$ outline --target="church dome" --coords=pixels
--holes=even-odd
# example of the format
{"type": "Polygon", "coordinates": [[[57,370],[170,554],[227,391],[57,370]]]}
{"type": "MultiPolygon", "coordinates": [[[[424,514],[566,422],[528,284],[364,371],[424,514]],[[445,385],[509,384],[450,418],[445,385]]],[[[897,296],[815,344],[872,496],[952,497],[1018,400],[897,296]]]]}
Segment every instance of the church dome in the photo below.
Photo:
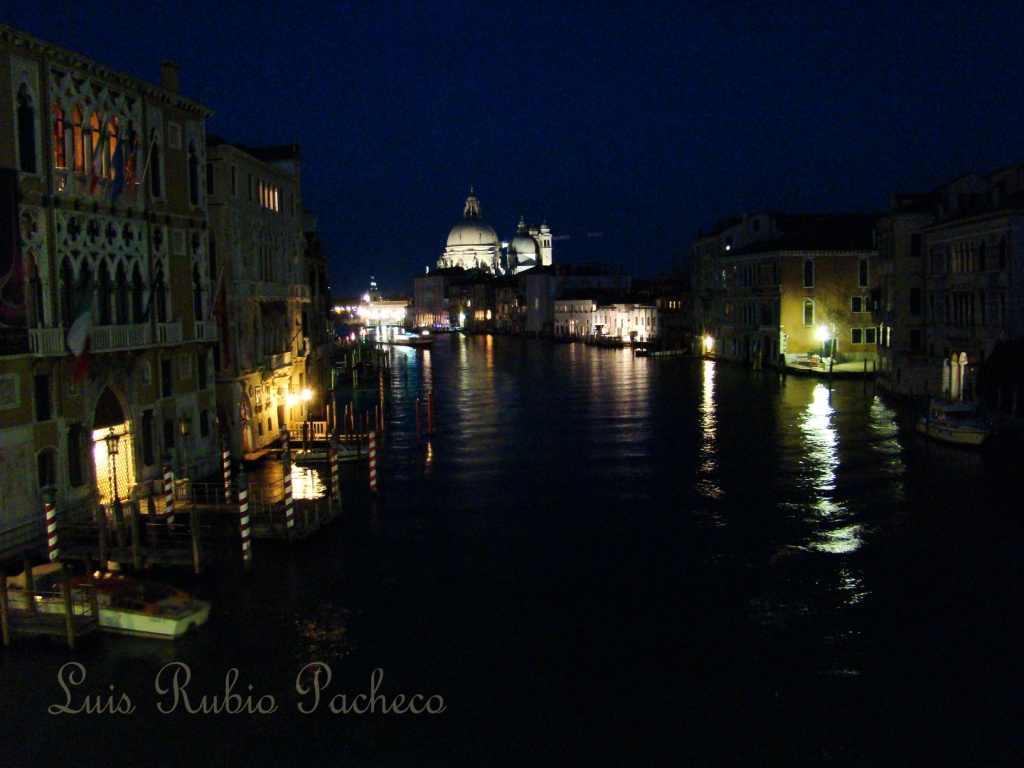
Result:
{"type": "Polygon", "coordinates": [[[514,266],[520,267],[531,266],[537,263],[539,251],[536,239],[529,234],[524,218],[521,218],[515,236],[509,246],[509,257],[514,266]]]}
{"type": "Polygon", "coordinates": [[[513,252],[521,258],[536,257],[538,250],[536,240],[528,235],[521,234],[516,236],[510,244],[509,248],[510,252],[513,252]]]}
{"type": "Polygon", "coordinates": [[[499,243],[498,237],[494,229],[482,219],[467,218],[462,220],[453,227],[448,237],[447,247],[460,246],[472,246],[497,247],[499,243]]]}

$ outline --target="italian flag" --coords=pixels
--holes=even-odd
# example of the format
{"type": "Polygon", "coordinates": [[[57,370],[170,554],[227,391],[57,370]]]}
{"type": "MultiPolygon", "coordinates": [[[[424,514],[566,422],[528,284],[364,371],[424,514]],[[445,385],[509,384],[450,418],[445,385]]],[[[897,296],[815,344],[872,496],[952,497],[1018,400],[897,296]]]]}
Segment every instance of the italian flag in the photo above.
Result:
{"type": "Polygon", "coordinates": [[[94,296],[94,286],[91,281],[85,288],[75,309],[75,316],[67,335],[67,346],[75,357],[72,369],[72,380],[76,382],[83,378],[88,372],[90,353],[90,336],[92,324],[92,312],[94,296]]]}

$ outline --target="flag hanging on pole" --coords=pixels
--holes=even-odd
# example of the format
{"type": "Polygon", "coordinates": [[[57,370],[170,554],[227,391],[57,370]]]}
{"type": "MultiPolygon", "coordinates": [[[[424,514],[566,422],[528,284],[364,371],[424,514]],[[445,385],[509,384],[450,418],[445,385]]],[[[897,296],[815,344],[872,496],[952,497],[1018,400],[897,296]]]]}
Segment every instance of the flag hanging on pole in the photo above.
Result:
{"type": "Polygon", "coordinates": [[[99,130],[92,131],[92,136],[98,136],[98,139],[92,149],[92,161],[90,186],[89,195],[95,195],[103,174],[103,166],[104,144],[106,128],[106,122],[100,123],[99,130]]]}
{"type": "Polygon", "coordinates": [[[95,291],[94,282],[89,282],[85,287],[75,309],[75,316],[67,335],[67,346],[75,357],[72,369],[72,380],[77,382],[87,374],[90,357],[90,338],[92,323],[92,313],[95,291]]]}
{"type": "Polygon", "coordinates": [[[114,175],[112,185],[110,191],[110,201],[115,203],[125,187],[125,136],[121,135],[116,138],[116,143],[111,163],[114,175]]]}
{"type": "Polygon", "coordinates": [[[136,169],[138,161],[138,151],[139,145],[138,132],[129,127],[130,133],[129,143],[127,147],[124,165],[124,182],[127,189],[128,200],[133,203],[136,199],[136,169]]]}

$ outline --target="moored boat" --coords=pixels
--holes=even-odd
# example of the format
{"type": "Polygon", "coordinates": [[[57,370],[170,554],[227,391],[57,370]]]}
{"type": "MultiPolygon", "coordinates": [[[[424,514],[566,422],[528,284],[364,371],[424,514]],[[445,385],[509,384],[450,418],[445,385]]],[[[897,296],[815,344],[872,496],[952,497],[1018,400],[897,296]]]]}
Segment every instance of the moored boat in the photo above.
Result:
{"type": "Polygon", "coordinates": [[[916,425],[917,431],[939,441],[957,445],[976,447],[983,445],[994,432],[993,425],[981,416],[974,405],[940,398],[933,398],[927,415],[920,417],[916,425]]]}
{"type": "MultiPolygon", "coordinates": [[[[71,577],[70,585],[72,592],[82,592],[95,587],[100,630],[116,633],[160,639],[173,639],[207,622],[210,610],[209,602],[192,598],[188,593],[166,584],[127,576],[116,573],[97,573],[93,575],[79,575],[71,577]]],[[[34,609],[46,613],[58,613],[66,610],[60,595],[60,571],[57,563],[33,567],[34,609]]],[[[27,581],[25,573],[7,579],[8,595],[12,609],[28,608],[27,581]]],[[[80,610],[85,601],[76,600],[76,610],[80,610]]]]}

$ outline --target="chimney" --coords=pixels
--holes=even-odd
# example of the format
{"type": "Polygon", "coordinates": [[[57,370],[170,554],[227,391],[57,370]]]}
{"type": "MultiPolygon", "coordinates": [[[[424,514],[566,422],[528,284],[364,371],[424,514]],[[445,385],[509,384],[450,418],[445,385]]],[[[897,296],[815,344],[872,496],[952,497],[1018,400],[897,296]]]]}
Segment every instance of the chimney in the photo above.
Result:
{"type": "Polygon", "coordinates": [[[164,89],[176,93],[180,93],[179,66],[176,62],[170,60],[160,61],[161,79],[161,84],[164,89]]]}

